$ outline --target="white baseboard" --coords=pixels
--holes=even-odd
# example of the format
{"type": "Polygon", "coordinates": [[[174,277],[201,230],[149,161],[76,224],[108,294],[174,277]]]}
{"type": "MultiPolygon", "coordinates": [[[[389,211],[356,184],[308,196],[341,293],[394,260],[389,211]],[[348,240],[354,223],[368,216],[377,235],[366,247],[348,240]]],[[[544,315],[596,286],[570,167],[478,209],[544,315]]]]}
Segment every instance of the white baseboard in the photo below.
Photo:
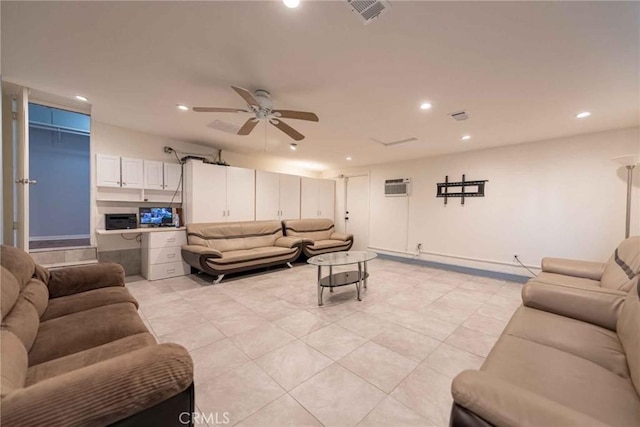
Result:
{"type": "Polygon", "coordinates": [[[33,236],[29,237],[30,242],[31,241],[35,241],[54,240],[64,240],[83,239],[90,238],[90,234],[85,234],[87,235],[70,235],[48,236],[33,236]]]}

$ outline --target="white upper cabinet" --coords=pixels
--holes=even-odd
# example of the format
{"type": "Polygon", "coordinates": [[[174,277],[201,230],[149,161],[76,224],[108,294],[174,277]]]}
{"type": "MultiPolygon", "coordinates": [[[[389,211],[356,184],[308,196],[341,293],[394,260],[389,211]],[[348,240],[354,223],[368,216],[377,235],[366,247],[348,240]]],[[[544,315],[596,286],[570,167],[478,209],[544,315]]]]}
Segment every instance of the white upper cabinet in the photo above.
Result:
{"type": "Polygon", "coordinates": [[[282,174],[279,181],[280,199],[280,219],[300,219],[300,189],[301,181],[299,176],[287,175],[282,174]]]}
{"type": "Polygon", "coordinates": [[[184,196],[185,219],[185,223],[218,222],[225,221],[226,215],[226,173],[222,167],[217,167],[197,161],[188,161],[185,167],[185,198],[184,196]]]}
{"type": "Polygon", "coordinates": [[[121,183],[120,178],[121,174],[120,163],[120,156],[114,156],[101,154],[97,154],[96,161],[96,182],[97,186],[106,187],[120,187],[121,183]]]}
{"type": "Polygon", "coordinates": [[[335,215],[335,182],[331,180],[308,178],[302,178],[301,191],[301,218],[328,218],[333,220],[335,215]]]}
{"type": "Polygon", "coordinates": [[[216,166],[226,169],[226,193],[227,221],[251,221],[255,220],[255,171],[252,169],[247,169],[234,167],[216,166]]]}
{"type": "Polygon", "coordinates": [[[161,190],[164,189],[163,168],[163,162],[157,161],[153,161],[143,160],[144,168],[144,188],[147,189],[161,190]]]}
{"type": "Polygon", "coordinates": [[[280,175],[276,173],[260,171],[256,171],[256,220],[275,220],[279,219],[280,213],[280,205],[279,201],[280,195],[280,175]]]}
{"type": "Polygon", "coordinates": [[[143,188],[144,179],[143,178],[144,175],[143,170],[143,160],[123,157],[121,159],[121,165],[122,187],[131,188],[143,188]]]}
{"type": "Polygon", "coordinates": [[[181,185],[182,165],[178,164],[170,163],[164,163],[164,189],[172,191],[182,191],[181,185]]]}

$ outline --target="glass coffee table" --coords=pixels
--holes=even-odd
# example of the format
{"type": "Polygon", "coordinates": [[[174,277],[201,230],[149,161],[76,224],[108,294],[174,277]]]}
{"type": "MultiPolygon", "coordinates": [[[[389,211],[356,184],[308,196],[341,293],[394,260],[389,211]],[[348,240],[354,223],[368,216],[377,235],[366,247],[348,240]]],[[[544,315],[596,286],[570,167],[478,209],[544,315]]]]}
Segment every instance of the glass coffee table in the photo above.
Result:
{"type": "Polygon", "coordinates": [[[365,251],[348,251],[344,252],[335,252],[319,255],[309,258],[307,262],[318,267],[317,279],[318,301],[319,306],[323,305],[322,295],[324,288],[328,287],[332,293],[334,287],[338,287],[355,284],[357,292],[357,300],[361,301],[360,292],[360,288],[362,284],[366,290],[367,284],[367,279],[369,275],[367,271],[367,262],[377,257],[377,253],[365,251]],[[333,267],[337,266],[352,265],[357,264],[358,270],[335,273],[333,273],[333,267]],[[329,267],[329,275],[322,278],[322,267],[329,267]]]}

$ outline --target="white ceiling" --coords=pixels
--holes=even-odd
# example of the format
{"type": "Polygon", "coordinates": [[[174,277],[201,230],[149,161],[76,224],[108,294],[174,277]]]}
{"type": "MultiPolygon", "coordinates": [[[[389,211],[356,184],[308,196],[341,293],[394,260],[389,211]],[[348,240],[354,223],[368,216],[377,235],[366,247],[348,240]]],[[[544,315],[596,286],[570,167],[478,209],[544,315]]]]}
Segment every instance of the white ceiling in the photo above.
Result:
{"type": "Polygon", "coordinates": [[[247,117],[239,114],[179,112],[174,105],[244,107],[242,100],[229,86],[269,90],[277,108],[314,111],[321,122],[286,121],[307,136],[295,153],[287,148],[291,140],[270,125],[267,136],[270,155],[315,162],[329,169],[497,146],[639,125],[640,117],[640,4],[636,2],[393,2],[391,11],[367,27],[341,2],[303,1],[301,7],[290,11],[280,1],[188,2],[1,2],[3,79],[69,98],[78,93],[89,97],[95,120],[242,153],[264,154],[264,127],[257,127],[251,136],[230,135],[207,127],[215,118],[241,125],[247,117]],[[417,136],[418,142],[385,148],[369,138],[390,141],[417,136]],[[465,122],[455,122],[447,114],[466,108],[472,118],[465,122]],[[577,120],[573,115],[585,109],[593,113],[589,119],[577,120]],[[419,111],[419,104],[426,99],[434,103],[431,111],[419,111]],[[461,134],[473,135],[469,142],[460,141],[461,134]]]}

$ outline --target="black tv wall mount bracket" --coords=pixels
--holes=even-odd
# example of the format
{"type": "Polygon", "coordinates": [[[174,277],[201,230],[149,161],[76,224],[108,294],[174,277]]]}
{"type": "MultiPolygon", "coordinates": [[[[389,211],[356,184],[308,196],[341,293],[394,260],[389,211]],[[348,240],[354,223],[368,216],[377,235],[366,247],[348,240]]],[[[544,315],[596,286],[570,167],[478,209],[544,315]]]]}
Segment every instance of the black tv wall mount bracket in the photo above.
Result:
{"type": "Polygon", "coordinates": [[[457,197],[461,198],[461,205],[464,205],[466,197],[484,197],[485,184],[488,180],[465,181],[465,176],[463,173],[461,182],[449,182],[448,174],[445,178],[445,182],[441,183],[437,183],[437,192],[436,197],[444,197],[444,205],[447,205],[448,199],[450,197],[457,197]],[[455,187],[461,187],[460,192],[449,192],[448,189],[455,187]],[[466,191],[466,187],[475,187],[473,191],[466,191]]]}

